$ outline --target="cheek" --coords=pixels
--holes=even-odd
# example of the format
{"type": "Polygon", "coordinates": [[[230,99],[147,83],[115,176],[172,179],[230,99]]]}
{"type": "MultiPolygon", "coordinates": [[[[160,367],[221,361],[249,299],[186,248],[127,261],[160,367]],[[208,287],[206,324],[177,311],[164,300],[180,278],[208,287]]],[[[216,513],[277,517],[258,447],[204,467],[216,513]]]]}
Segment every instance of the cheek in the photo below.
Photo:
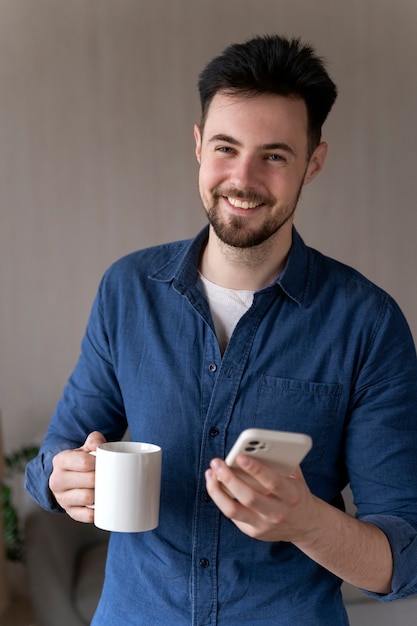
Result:
{"type": "Polygon", "coordinates": [[[290,198],[298,195],[299,191],[302,186],[303,182],[303,178],[298,172],[290,171],[281,172],[279,177],[276,177],[272,182],[271,180],[270,190],[278,196],[284,196],[290,198]]]}
{"type": "Polygon", "coordinates": [[[227,179],[230,173],[230,168],[225,160],[219,159],[212,159],[207,157],[201,160],[199,175],[200,183],[207,187],[213,187],[223,180],[227,179]]]}
{"type": "Polygon", "coordinates": [[[206,209],[211,203],[212,189],[217,185],[213,182],[212,178],[202,165],[199,171],[198,185],[200,196],[203,203],[206,209]]]}
{"type": "Polygon", "coordinates": [[[209,167],[201,165],[199,173],[199,183],[200,193],[204,195],[211,192],[215,187],[217,187],[221,180],[221,177],[215,168],[209,167]]]}

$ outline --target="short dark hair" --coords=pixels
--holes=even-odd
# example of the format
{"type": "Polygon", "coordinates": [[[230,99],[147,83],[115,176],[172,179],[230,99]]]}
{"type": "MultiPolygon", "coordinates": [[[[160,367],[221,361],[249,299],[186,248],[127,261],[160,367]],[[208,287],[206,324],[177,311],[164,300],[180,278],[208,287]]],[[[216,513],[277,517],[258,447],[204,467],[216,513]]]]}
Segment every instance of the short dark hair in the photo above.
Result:
{"type": "Polygon", "coordinates": [[[312,47],[301,43],[299,39],[288,39],[277,35],[257,36],[243,44],[233,44],[226,48],[221,55],[212,59],[200,74],[198,83],[202,112],[201,125],[203,129],[211,101],[218,92],[251,96],[259,95],[265,93],[300,98],[305,102],[308,115],[309,155],[320,142],[322,126],[337,97],[337,89],[327,72],[322,58],[318,57],[312,47]]]}

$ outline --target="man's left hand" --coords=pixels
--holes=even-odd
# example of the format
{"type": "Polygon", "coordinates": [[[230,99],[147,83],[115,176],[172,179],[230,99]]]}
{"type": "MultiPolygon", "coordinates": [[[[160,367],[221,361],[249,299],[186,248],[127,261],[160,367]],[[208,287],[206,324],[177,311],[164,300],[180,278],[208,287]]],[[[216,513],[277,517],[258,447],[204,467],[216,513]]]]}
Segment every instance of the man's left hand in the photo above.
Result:
{"type": "Polygon", "coordinates": [[[317,501],[308,488],[300,468],[296,469],[290,476],[285,476],[273,468],[247,455],[238,455],[237,463],[242,470],[254,479],[251,486],[221,459],[213,459],[206,473],[206,484],[209,495],[226,517],[230,518],[240,530],[251,537],[266,541],[286,541],[295,542],[304,539],[306,534],[313,533],[320,508],[315,506],[317,501]]]}

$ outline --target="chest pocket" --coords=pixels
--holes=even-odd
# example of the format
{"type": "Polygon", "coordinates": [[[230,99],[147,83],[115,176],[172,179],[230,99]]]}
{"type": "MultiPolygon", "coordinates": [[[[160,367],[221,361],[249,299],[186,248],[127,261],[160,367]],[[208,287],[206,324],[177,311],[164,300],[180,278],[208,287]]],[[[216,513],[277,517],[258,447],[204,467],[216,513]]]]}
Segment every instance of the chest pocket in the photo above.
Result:
{"type": "Polygon", "coordinates": [[[256,427],[304,433],[309,434],[313,440],[313,446],[303,463],[316,463],[320,461],[325,453],[338,412],[343,386],[337,383],[321,383],[280,378],[267,375],[263,375],[259,387],[256,406],[255,423],[256,427]]]}

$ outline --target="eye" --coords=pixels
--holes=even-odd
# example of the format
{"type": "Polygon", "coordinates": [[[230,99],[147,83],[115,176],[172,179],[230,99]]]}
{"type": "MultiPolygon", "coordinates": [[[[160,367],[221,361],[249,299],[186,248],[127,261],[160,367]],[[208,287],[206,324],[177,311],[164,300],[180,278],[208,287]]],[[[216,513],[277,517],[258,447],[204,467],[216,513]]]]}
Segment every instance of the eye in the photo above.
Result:
{"type": "Polygon", "coordinates": [[[274,162],[281,163],[279,162],[284,163],[286,162],[286,158],[283,156],[279,154],[274,153],[267,156],[267,160],[274,162]]]}
{"type": "Polygon", "coordinates": [[[225,154],[232,154],[234,153],[234,149],[228,146],[219,146],[214,149],[218,152],[225,154]]]}

